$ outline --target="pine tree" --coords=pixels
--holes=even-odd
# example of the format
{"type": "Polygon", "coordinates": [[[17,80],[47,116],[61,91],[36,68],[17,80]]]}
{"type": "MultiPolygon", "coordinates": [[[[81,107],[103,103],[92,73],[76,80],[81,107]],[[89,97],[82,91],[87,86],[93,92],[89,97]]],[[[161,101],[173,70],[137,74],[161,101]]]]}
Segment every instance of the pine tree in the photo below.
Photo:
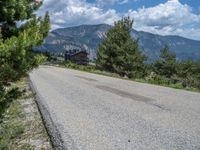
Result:
{"type": "Polygon", "coordinates": [[[156,74],[167,77],[168,78],[172,78],[170,77],[174,75],[175,73],[176,75],[176,57],[175,53],[170,52],[169,48],[166,46],[161,50],[160,55],[160,59],[156,61],[153,65],[153,69],[156,74]]]}
{"type": "Polygon", "coordinates": [[[9,99],[13,96],[15,96],[18,94],[13,94],[14,90],[12,88],[10,91],[6,90],[11,83],[19,79],[25,75],[30,70],[38,65],[45,58],[40,55],[35,55],[32,51],[32,47],[40,45],[43,41],[43,38],[47,35],[50,28],[50,22],[49,17],[47,12],[44,18],[38,18],[33,12],[38,9],[41,4],[33,0],[0,0],[0,109],[5,108],[4,106],[9,99]],[[25,23],[19,27],[16,24],[20,21],[25,21],[25,23]]]}
{"type": "Polygon", "coordinates": [[[131,36],[131,33],[133,22],[129,17],[126,17],[121,20],[115,22],[114,27],[109,30],[106,35],[106,36],[102,42],[99,46],[97,50],[97,66],[108,71],[114,72],[119,74],[122,76],[135,77],[139,77],[143,75],[144,73],[145,67],[144,62],[146,59],[144,55],[140,52],[138,46],[138,42],[137,40],[133,40],[131,36]]]}
{"type": "Polygon", "coordinates": [[[41,20],[41,24],[40,28],[41,26],[40,30],[43,35],[43,37],[46,37],[48,35],[48,31],[49,31],[51,27],[50,26],[50,19],[49,14],[50,13],[46,12],[43,20],[41,20]]]}
{"type": "Polygon", "coordinates": [[[16,35],[17,37],[18,33],[17,22],[20,21],[26,20],[31,18],[33,14],[33,12],[39,8],[41,4],[33,0],[0,0],[0,20],[3,38],[8,38],[14,35],[16,35]]]}
{"type": "Polygon", "coordinates": [[[187,61],[182,61],[177,63],[177,75],[179,78],[179,79],[182,83],[183,87],[187,87],[187,86],[196,88],[200,89],[200,61],[195,62],[191,60],[185,60],[187,61]]]}

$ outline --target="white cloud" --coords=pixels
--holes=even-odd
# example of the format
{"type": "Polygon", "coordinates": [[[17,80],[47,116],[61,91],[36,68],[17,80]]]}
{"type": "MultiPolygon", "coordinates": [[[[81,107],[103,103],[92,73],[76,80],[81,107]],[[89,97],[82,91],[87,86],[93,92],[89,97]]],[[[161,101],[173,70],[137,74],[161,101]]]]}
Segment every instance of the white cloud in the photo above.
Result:
{"type": "Polygon", "coordinates": [[[44,0],[42,6],[38,12],[39,15],[43,15],[44,11],[49,11],[49,13],[51,17],[52,29],[70,26],[84,24],[95,24],[102,23],[113,24],[114,21],[120,19],[119,14],[113,9],[104,10],[100,8],[93,4],[87,3],[86,1],[82,0],[64,0],[57,2],[57,0],[44,0]]]}
{"type": "MultiPolygon", "coordinates": [[[[113,24],[117,20],[121,18],[121,16],[131,16],[134,20],[134,28],[137,30],[141,30],[145,31],[159,34],[164,35],[178,35],[195,39],[200,40],[200,15],[194,14],[191,7],[185,4],[181,4],[178,0],[168,0],[168,2],[152,7],[146,8],[144,7],[137,10],[130,10],[126,13],[122,14],[113,9],[104,9],[95,3],[93,4],[86,2],[86,0],[44,0],[41,8],[38,12],[39,15],[43,15],[45,11],[49,11],[51,18],[52,25],[52,29],[72,26],[84,24],[97,24],[102,23],[113,24]]],[[[124,3],[129,1],[127,0],[98,0],[96,1],[106,2],[111,4],[118,3],[124,3]]],[[[133,1],[140,1],[138,0],[130,0],[133,1]]]]}
{"type": "Polygon", "coordinates": [[[160,4],[154,7],[146,8],[144,7],[137,10],[129,10],[127,14],[125,14],[134,18],[135,23],[135,27],[137,30],[141,30],[154,33],[165,35],[173,35],[177,34],[183,36],[198,39],[200,39],[200,32],[198,32],[200,27],[195,24],[200,24],[200,15],[195,14],[192,12],[192,8],[185,4],[185,5],[181,4],[178,0],[170,0],[164,4],[160,4]],[[187,34],[190,33],[192,34],[187,34]]]}

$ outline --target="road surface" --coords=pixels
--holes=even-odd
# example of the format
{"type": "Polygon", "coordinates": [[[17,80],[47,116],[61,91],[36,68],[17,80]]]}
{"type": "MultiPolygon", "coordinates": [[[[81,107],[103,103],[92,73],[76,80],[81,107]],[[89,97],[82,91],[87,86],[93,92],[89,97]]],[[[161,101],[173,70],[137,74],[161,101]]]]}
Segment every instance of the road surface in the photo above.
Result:
{"type": "Polygon", "coordinates": [[[40,66],[39,69],[33,71],[30,75],[32,86],[37,94],[38,103],[50,134],[53,138],[53,142],[56,149],[83,150],[147,150],[163,149],[170,150],[175,149],[200,150],[200,94],[197,93],[140,83],[83,72],[67,69],[49,66],[40,66]]]}

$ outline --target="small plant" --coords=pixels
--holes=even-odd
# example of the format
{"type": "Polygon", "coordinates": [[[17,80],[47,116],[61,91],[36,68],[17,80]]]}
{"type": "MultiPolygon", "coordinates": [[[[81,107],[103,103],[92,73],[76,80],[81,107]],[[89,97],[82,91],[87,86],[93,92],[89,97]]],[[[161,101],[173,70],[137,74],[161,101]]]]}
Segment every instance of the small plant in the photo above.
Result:
{"type": "Polygon", "coordinates": [[[5,148],[5,150],[9,149],[9,147],[11,143],[9,143],[13,140],[11,139],[15,139],[21,136],[24,132],[24,130],[25,130],[23,125],[22,124],[18,124],[14,123],[16,124],[12,123],[14,124],[3,124],[3,126],[0,126],[0,149],[4,150],[5,148]]]}
{"type": "Polygon", "coordinates": [[[12,101],[16,99],[22,95],[22,92],[18,89],[20,88],[11,88],[11,90],[8,90],[8,93],[7,91],[3,98],[0,99],[0,121],[1,123],[2,115],[5,111],[10,105],[12,101]]]}

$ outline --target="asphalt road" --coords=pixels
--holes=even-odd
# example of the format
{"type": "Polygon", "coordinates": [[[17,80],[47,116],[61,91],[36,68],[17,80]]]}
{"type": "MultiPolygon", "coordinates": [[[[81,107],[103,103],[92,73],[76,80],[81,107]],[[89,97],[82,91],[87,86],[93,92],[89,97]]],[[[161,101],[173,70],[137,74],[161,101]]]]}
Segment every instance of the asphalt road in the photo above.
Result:
{"type": "Polygon", "coordinates": [[[175,150],[200,150],[200,94],[196,93],[140,83],[114,78],[61,68],[46,66],[43,66],[29,74],[32,86],[37,94],[38,99],[38,103],[51,135],[54,143],[57,149],[82,150],[152,150],[158,149],[175,150]]]}

